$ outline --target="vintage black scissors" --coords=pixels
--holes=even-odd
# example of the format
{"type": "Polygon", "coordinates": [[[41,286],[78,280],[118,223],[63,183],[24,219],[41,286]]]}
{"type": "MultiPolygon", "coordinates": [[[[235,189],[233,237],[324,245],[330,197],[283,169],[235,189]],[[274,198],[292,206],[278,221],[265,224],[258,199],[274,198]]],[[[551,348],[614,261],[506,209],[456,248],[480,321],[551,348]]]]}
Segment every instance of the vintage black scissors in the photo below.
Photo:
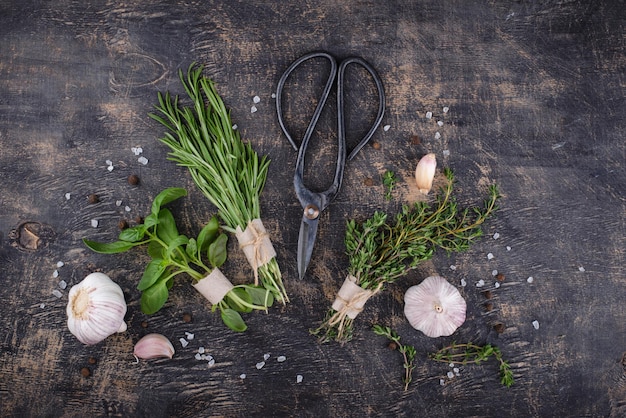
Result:
{"type": "Polygon", "coordinates": [[[290,65],[279,80],[276,93],[276,105],[279,123],[282,130],[293,147],[298,153],[295,169],[294,184],[296,194],[304,210],[301,223],[298,242],[297,262],[299,277],[303,278],[312,254],[320,215],[337,195],[341,187],[346,161],[346,140],[344,107],[345,81],[345,72],[348,65],[356,64],[367,70],[372,77],[376,86],[379,104],[377,115],[372,126],[347,157],[348,162],[356,155],[371,138],[382,121],[385,109],[385,95],[382,81],[373,67],[360,57],[350,57],[338,63],[333,56],[325,52],[311,52],[299,58],[290,65]],[[299,146],[294,141],[285,125],[282,109],[282,95],[284,86],[291,73],[305,61],[316,58],[324,58],[329,61],[331,66],[329,75],[322,94],[299,146]],[[337,113],[337,131],[338,151],[333,182],[327,190],[320,192],[314,192],[305,187],[303,179],[306,150],[317,123],[333,87],[336,83],[337,113]]]}

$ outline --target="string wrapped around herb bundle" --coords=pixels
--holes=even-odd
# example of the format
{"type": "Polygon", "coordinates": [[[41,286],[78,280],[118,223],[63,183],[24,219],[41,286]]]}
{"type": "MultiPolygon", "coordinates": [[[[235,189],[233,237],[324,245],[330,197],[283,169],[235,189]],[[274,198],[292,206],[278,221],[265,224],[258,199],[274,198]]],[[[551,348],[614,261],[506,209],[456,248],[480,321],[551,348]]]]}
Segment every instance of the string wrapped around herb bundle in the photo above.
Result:
{"type": "Polygon", "coordinates": [[[186,92],[192,101],[192,107],[180,107],[178,97],[171,97],[169,93],[158,94],[159,105],[155,107],[159,113],[149,115],[169,130],[160,140],[170,148],[169,158],[188,169],[194,182],[202,192],[217,208],[225,230],[235,234],[254,272],[255,284],[259,283],[272,293],[276,299],[284,304],[289,301],[283,282],[275,251],[260,218],[259,197],[265,184],[269,163],[266,156],[260,157],[249,144],[242,141],[238,130],[234,129],[230,115],[216,89],[213,81],[202,75],[202,67],[192,64],[189,68],[186,77],[180,69],[179,76],[186,92]]]}
{"type": "Polygon", "coordinates": [[[338,293],[337,297],[319,328],[312,331],[322,343],[332,340],[344,343],[352,339],[353,321],[369,299],[384,289],[386,284],[394,282],[425,261],[433,257],[435,250],[442,249],[449,253],[467,250],[472,242],[482,235],[481,224],[497,209],[496,202],[499,197],[496,185],[489,187],[489,196],[484,202],[483,207],[468,208],[460,211],[452,194],[454,179],[452,170],[444,169],[446,183],[433,205],[420,201],[411,206],[404,206],[401,212],[391,219],[386,213],[378,211],[370,218],[361,223],[351,220],[347,223],[345,239],[346,250],[350,264],[347,277],[338,293]]]}

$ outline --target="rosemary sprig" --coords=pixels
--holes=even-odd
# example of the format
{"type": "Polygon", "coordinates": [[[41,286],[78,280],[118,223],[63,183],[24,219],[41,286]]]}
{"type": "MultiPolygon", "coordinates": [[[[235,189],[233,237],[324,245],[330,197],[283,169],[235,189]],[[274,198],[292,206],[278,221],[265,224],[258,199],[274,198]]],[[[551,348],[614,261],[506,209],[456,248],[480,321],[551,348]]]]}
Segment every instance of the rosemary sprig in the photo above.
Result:
{"type": "Polygon", "coordinates": [[[499,348],[488,344],[481,346],[471,343],[465,343],[459,344],[453,343],[428,356],[434,361],[464,365],[471,363],[478,364],[488,360],[492,355],[499,362],[500,378],[501,384],[507,387],[513,386],[514,378],[509,364],[503,359],[502,354],[499,348]]]}
{"type": "Polygon", "coordinates": [[[390,347],[395,348],[403,355],[405,374],[403,378],[404,385],[404,391],[408,390],[408,387],[412,380],[412,373],[415,368],[415,362],[416,351],[414,347],[409,345],[401,344],[399,335],[389,327],[385,327],[375,324],[372,328],[375,334],[387,337],[390,341],[390,347]]]}
{"type": "MultiPolygon", "coordinates": [[[[432,206],[425,202],[418,202],[411,206],[404,206],[401,212],[391,219],[385,212],[378,211],[370,218],[361,223],[351,220],[347,223],[345,239],[346,250],[350,263],[348,271],[360,288],[374,294],[383,289],[385,284],[391,283],[404,276],[421,263],[432,258],[436,249],[442,249],[449,253],[467,250],[474,241],[482,235],[481,225],[497,208],[496,204],[499,194],[496,185],[490,186],[488,198],[484,202],[482,207],[476,207],[460,210],[452,194],[454,181],[454,176],[451,170],[445,168],[446,183],[432,206]]],[[[353,318],[331,308],[321,326],[312,332],[320,337],[321,342],[334,340],[344,343],[351,339],[352,333],[353,318]]]]}
{"type": "MultiPolygon", "coordinates": [[[[189,68],[186,77],[180,69],[179,76],[186,92],[192,102],[192,107],[180,106],[178,97],[171,97],[169,93],[158,93],[157,113],[149,116],[169,129],[160,140],[170,148],[169,158],[188,169],[194,182],[202,192],[218,209],[218,213],[224,224],[223,228],[232,233],[238,229],[245,230],[251,221],[260,218],[259,197],[265,184],[269,163],[266,155],[260,158],[249,143],[245,143],[241,140],[239,132],[233,126],[230,115],[216,89],[213,81],[202,75],[202,68],[192,64],[189,68]]],[[[272,292],[275,298],[284,303],[289,302],[282,280],[281,273],[275,258],[258,267],[258,274],[263,286],[272,292]]]]}
{"type": "Polygon", "coordinates": [[[385,187],[385,200],[391,200],[392,198],[392,192],[394,188],[397,181],[396,174],[392,171],[389,170],[384,173],[383,178],[383,184],[385,187]]]}

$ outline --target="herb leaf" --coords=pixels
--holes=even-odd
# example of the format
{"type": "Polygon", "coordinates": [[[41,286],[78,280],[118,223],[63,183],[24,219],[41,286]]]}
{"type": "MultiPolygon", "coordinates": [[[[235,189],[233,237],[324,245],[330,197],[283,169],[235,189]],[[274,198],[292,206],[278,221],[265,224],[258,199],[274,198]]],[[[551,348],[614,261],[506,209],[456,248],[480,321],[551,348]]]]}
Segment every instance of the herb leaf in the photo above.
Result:
{"type": "Polygon", "coordinates": [[[150,315],[159,311],[168,299],[168,289],[166,280],[159,280],[150,287],[146,289],[142,292],[140,304],[142,312],[150,315]]]}
{"type": "Polygon", "coordinates": [[[153,285],[162,275],[166,269],[166,265],[162,259],[153,259],[146,267],[143,274],[141,279],[137,287],[138,290],[143,291],[147,289],[153,285]]]}
{"type": "Polygon", "coordinates": [[[83,239],[84,244],[93,251],[99,253],[108,254],[112,254],[124,252],[143,243],[139,243],[124,241],[119,241],[108,243],[102,243],[86,239],[83,239]]]}
{"type": "Polygon", "coordinates": [[[225,234],[221,234],[209,245],[208,250],[208,257],[209,261],[213,266],[218,267],[222,266],[226,260],[227,256],[227,242],[228,238],[225,234]]]}
{"type": "Polygon", "coordinates": [[[246,330],[247,326],[243,320],[238,312],[234,310],[229,308],[230,309],[221,309],[221,317],[224,323],[231,329],[238,332],[242,332],[246,330]]]}
{"type": "Polygon", "coordinates": [[[167,188],[158,194],[153,201],[151,209],[151,213],[158,214],[162,206],[163,206],[179,198],[187,195],[186,189],[182,188],[167,188]]]}

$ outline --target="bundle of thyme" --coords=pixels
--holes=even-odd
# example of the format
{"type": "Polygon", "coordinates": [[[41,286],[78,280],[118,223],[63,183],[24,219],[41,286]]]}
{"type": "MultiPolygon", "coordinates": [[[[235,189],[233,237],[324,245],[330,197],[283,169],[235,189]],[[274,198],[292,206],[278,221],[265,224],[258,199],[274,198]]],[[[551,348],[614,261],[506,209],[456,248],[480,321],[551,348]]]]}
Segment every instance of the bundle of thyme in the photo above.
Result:
{"type": "Polygon", "coordinates": [[[225,230],[237,234],[239,243],[254,271],[255,285],[260,280],[263,287],[272,292],[274,298],[284,303],[289,302],[271,242],[260,220],[259,196],[265,184],[269,161],[264,155],[261,159],[250,145],[241,140],[239,132],[233,126],[230,115],[216,89],[213,81],[202,75],[202,68],[193,64],[189,68],[186,76],[179,70],[179,77],[192,103],[191,108],[179,105],[178,97],[171,97],[169,93],[158,93],[159,105],[155,107],[158,113],[149,115],[168,129],[162,140],[171,150],[168,158],[188,168],[194,182],[202,192],[218,209],[225,230]]]}
{"type": "Polygon", "coordinates": [[[449,253],[467,250],[472,242],[482,235],[481,224],[497,209],[496,204],[499,194],[496,185],[490,186],[488,198],[484,202],[482,207],[476,207],[460,210],[453,196],[454,175],[450,169],[444,169],[446,184],[436,198],[435,204],[431,205],[426,202],[418,202],[411,206],[404,206],[400,213],[390,218],[385,212],[376,211],[372,217],[361,223],[351,220],[346,225],[345,245],[350,264],[348,277],[320,327],[312,331],[323,342],[333,340],[344,343],[352,339],[353,321],[369,298],[383,289],[385,285],[395,281],[434,255],[435,250],[442,249],[449,253]]]}

